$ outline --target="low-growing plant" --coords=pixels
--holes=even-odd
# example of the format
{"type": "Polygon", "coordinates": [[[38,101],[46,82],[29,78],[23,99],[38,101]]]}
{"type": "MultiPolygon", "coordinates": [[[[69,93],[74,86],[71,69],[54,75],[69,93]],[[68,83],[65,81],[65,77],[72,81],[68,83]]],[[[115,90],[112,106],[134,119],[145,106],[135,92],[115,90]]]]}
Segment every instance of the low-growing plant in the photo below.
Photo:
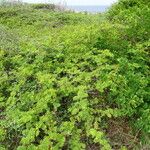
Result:
{"type": "Polygon", "coordinates": [[[123,150],[128,149],[139,149],[142,147],[148,147],[150,124],[149,83],[149,51],[150,43],[148,34],[149,30],[148,26],[149,22],[148,16],[149,8],[145,4],[135,1],[123,0],[110,9],[107,15],[111,16],[111,12],[116,12],[112,17],[112,21],[104,19],[100,22],[100,15],[96,15],[67,12],[57,12],[45,10],[46,5],[33,5],[39,8],[28,7],[20,9],[16,7],[13,8],[1,9],[0,14],[2,14],[0,32],[1,37],[0,46],[0,126],[0,149],[13,150],[61,150],[65,149],[78,150],[87,149],[106,150],[119,149],[123,150]],[[125,16],[127,10],[131,12],[129,16],[125,16]],[[139,16],[145,24],[137,17],[139,12],[141,12],[139,16]],[[127,17],[127,24],[124,24],[125,18],[123,17],[127,17]],[[124,20],[119,21],[120,15],[124,20]],[[130,16],[135,16],[136,21],[130,16]],[[15,12],[11,17],[11,12],[15,12]],[[142,10],[141,6],[146,9],[142,10]],[[132,11],[133,7],[136,11],[132,11]],[[120,8],[118,13],[118,7],[120,8]]]}

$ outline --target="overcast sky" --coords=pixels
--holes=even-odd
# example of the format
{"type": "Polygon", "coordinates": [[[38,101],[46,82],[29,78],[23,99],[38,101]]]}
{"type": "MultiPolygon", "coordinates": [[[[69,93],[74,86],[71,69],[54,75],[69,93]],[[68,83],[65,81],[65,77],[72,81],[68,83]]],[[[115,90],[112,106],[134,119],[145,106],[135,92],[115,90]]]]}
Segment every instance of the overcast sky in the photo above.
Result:
{"type": "MultiPolygon", "coordinates": [[[[68,5],[111,5],[112,3],[118,1],[116,0],[65,0],[67,4],[68,5]]],[[[37,3],[50,2],[54,3],[63,2],[64,0],[23,0],[23,2],[37,3]]]]}

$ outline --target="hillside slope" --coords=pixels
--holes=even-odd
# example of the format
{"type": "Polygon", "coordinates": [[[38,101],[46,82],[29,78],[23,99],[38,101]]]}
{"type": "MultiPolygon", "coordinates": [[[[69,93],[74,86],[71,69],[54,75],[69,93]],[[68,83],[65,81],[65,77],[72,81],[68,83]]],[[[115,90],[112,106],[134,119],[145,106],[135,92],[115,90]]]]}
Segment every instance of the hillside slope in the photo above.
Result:
{"type": "Polygon", "coordinates": [[[91,150],[101,150],[150,149],[149,144],[150,138],[149,134],[150,130],[150,112],[149,63],[150,31],[150,13],[149,1],[125,0],[121,0],[104,14],[86,14],[61,11],[56,10],[50,5],[41,4],[37,5],[10,6],[1,6],[0,9],[0,104],[0,140],[1,142],[0,149],[9,150],[91,150]]]}

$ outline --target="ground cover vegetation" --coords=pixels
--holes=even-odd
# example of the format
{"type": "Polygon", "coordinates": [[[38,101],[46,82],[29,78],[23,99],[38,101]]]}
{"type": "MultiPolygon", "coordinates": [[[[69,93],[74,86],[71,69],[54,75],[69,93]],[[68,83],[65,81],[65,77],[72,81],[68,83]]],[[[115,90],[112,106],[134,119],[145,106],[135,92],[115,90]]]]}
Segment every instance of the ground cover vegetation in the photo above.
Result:
{"type": "Polygon", "coordinates": [[[104,14],[99,14],[77,13],[66,11],[61,11],[53,5],[48,4],[18,5],[1,5],[0,8],[0,149],[5,150],[127,150],[146,150],[150,149],[150,89],[149,85],[150,45],[150,4],[149,0],[120,0],[115,4],[104,14]]]}

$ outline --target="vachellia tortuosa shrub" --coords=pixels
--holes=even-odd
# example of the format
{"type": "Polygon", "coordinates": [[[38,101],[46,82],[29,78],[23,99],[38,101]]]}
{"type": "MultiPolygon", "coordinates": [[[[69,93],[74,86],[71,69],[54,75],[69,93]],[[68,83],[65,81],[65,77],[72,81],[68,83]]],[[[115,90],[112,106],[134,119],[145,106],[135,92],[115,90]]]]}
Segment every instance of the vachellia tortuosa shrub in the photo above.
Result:
{"type": "Polygon", "coordinates": [[[107,16],[109,20],[111,20],[114,22],[118,22],[128,27],[127,31],[126,32],[126,38],[127,38],[133,43],[139,42],[141,41],[145,41],[149,39],[150,39],[150,29],[149,25],[150,21],[150,2],[146,0],[120,0],[119,3],[115,4],[114,5],[108,12],[107,16]]]}
{"type": "MultiPolygon", "coordinates": [[[[47,9],[39,9],[32,7],[25,8],[28,13],[14,14],[13,17],[5,15],[1,18],[0,33],[2,37],[0,49],[0,120],[0,149],[9,150],[84,150],[92,149],[105,150],[119,149],[121,150],[130,149],[139,149],[140,143],[149,144],[150,139],[149,135],[150,129],[150,103],[149,99],[150,95],[149,82],[149,49],[150,45],[149,36],[149,20],[148,13],[150,9],[145,1],[136,1],[122,0],[108,11],[107,15],[111,18],[99,22],[99,15],[93,15],[92,19],[90,15],[76,14],[68,12],[61,13],[57,12],[48,12],[47,9]],[[130,12],[128,17],[126,14],[127,8],[130,12]],[[143,18],[144,25],[142,22],[138,17],[143,18]],[[132,11],[133,7],[137,11],[132,11]],[[61,22],[61,26],[57,24],[61,22]]],[[[4,12],[3,8],[0,13],[4,12]]],[[[19,8],[14,8],[14,11],[19,8]]]]}

